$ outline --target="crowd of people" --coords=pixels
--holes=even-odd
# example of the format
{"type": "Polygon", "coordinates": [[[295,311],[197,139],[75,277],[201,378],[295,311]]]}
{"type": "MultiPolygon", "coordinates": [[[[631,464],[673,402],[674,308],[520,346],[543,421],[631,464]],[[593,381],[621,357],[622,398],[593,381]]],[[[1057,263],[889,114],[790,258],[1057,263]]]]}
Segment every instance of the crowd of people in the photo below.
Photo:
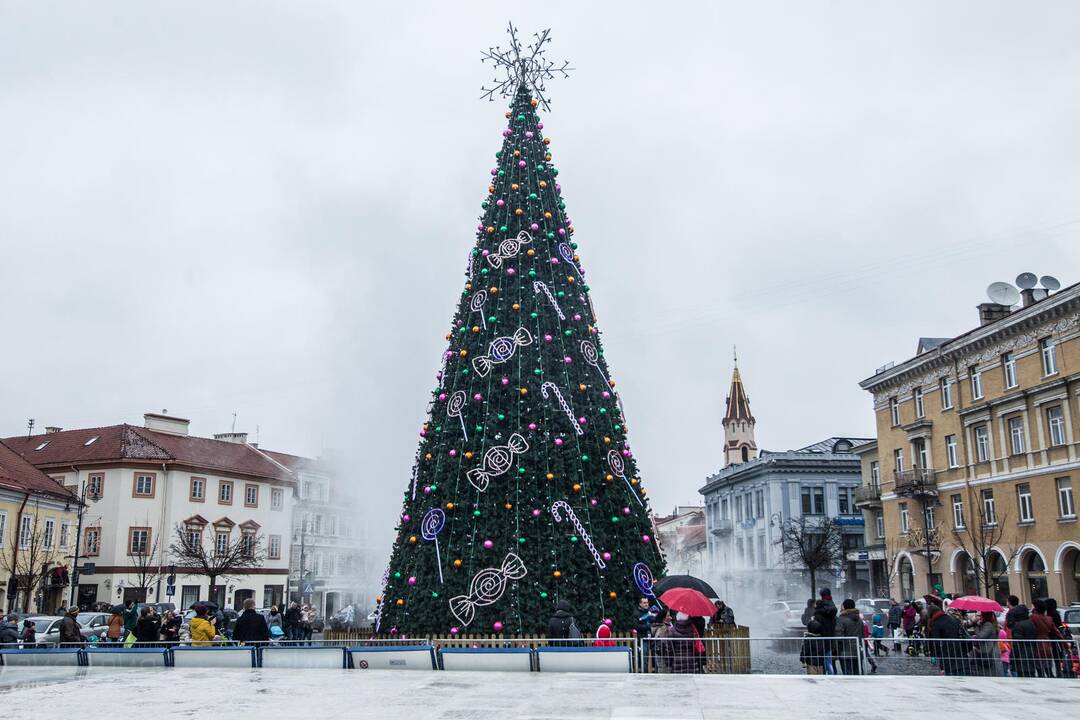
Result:
{"type": "Polygon", "coordinates": [[[866,617],[860,613],[852,599],[845,599],[838,613],[829,589],[823,589],[818,599],[810,599],[801,619],[806,628],[799,658],[808,674],[857,674],[861,672],[860,643],[865,649],[872,673],[877,671],[876,657],[890,652],[929,657],[943,675],[1015,676],[1020,677],[1078,677],[1080,664],[1069,628],[1063,622],[1054,599],[1038,599],[1028,608],[1015,596],[1009,596],[1007,610],[999,614],[991,611],[971,612],[950,608],[948,599],[930,595],[901,604],[891,599],[889,608],[876,611],[866,617]]]}

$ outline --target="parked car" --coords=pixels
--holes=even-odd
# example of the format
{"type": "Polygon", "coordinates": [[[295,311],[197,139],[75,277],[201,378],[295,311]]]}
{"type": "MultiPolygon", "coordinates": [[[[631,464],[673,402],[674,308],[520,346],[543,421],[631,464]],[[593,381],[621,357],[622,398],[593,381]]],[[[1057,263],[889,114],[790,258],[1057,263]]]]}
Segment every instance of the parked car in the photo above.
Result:
{"type": "Polygon", "coordinates": [[[1073,605],[1067,608],[1061,609],[1062,621],[1068,628],[1071,634],[1075,638],[1080,638],[1080,606],[1073,605]]]}
{"type": "Polygon", "coordinates": [[[767,604],[764,613],[764,618],[767,632],[774,632],[784,634],[802,634],[805,629],[801,620],[802,607],[792,602],[777,600],[767,604]]]}
{"type": "MultiPolygon", "coordinates": [[[[55,646],[59,645],[59,624],[63,617],[60,616],[29,616],[28,619],[34,622],[36,631],[36,641],[39,645],[48,646],[55,646]]],[[[22,622],[20,620],[19,627],[21,633],[22,628],[22,622]]]]}
{"type": "Polygon", "coordinates": [[[856,608],[867,622],[871,621],[874,614],[881,613],[887,616],[892,602],[887,598],[860,598],[855,601],[856,608]]]}
{"type": "Polygon", "coordinates": [[[103,637],[107,632],[110,613],[80,613],[77,620],[81,627],[80,632],[84,638],[88,638],[92,636],[103,637]]]}

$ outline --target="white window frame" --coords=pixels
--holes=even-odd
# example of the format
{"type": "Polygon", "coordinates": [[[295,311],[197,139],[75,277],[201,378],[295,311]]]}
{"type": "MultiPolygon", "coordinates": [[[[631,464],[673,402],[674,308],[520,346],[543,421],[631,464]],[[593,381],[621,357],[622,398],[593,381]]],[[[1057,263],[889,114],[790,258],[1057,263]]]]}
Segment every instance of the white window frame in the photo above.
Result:
{"type": "Polygon", "coordinates": [[[990,459],[990,446],[989,429],[986,424],[979,424],[972,429],[975,437],[976,455],[977,462],[988,462],[990,459]]]}
{"type": "Polygon", "coordinates": [[[55,534],[55,520],[52,518],[46,518],[44,522],[43,535],[43,548],[50,551],[53,547],[53,543],[55,534]]]}
{"type": "Polygon", "coordinates": [[[880,511],[875,512],[875,521],[876,537],[880,539],[885,537],[884,514],[880,511]]]}
{"type": "Polygon", "coordinates": [[[946,456],[948,465],[950,469],[959,467],[957,449],[957,439],[955,434],[950,434],[945,437],[946,456]]]}
{"type": "Polygon", "coordinates": [[[1016,368],[1016,355],[1012,352],[1002,354],[1001,360],[1003,369],[1003,379],[1005,389],[1011,389],[1017,387],[1018,383],[1016,368]]]}
{"type": "Polygon", "coordinates": [[[910,531],[910,518],[908,505],[905,501],[898,504],[899,514],[899,519],[900,531],[905,534],[910,531]]]}
{"type": "Polygon", "coordinates": [[[1019,523],[1030,523],[1035,522],[1030,484],[1026,483],[1016,485],[1017,493],[1019,516],[1019,523]]]}
{"type": "Polygon", "coordinates": [[[982,373],[978,366],[972,366],[969,370],[970,380],[973,399],[978,400],[984,398],[981,376],[982,373]]]}
{"type": "Polygon", "coordinates": [[[1048,337],[1040,340],[1040,351],[1044,377],[1057,374],[1056,359],[1056,345],[1052,337],[1048,337]]]}
{"type": "Polygon", "coordinates": [[[940,381],[940,387],[942,410],[953,409],[952,384],[951,378],[943,377],[940,381]]]}
{"type": "Polygon", "coordinates": [[[997,525],[996,508],[996,503],[992,489],[987,489],[982,491],[981,496],[981,500],[983,504],[983,513],[986,526],[992,527],[997,525]]]}
{"type": "Polygon", "coordinates": [[[927,529],[932,530],[936,528],[936,513],[933,505],[928,505],[924,507],[924,524],[927,529]]]}
{"type": "Polygon", "coordinates": [[[6,541],[7,519],[7,511],[0,511],[0,548],[4,548],[6,541]]]}
{"type": "Polygon", "coordinates": [[[925,409],[924,392],[921,387],[916,387],[913,391],[913,396],[915,408],[915,414],[916,418],[921,418],[925,417],[925,409]]]}
{"type": "Polygon", "coordinates": [[[283,510],[284,500],[284,493],[282,489],[278,488],[271,488],[271,510],[279,511],[283,510]]]}
{"type": "Polygon", "coordinates": [[[900,423],[900,418],[899,399],[893,396],[890,400],[890,417],[892,426],[898,426],[900,423]]]}
{"type": "Polygon", "coordinates": [[[281,535],[268,535],[268,546],[267,559],[281,559],[281,543],[282,539],[281,535]]]}
{"type": "Polygon", "coordinates": [[[227,553],[231,540],[231,532],[220,530],[215,530],[215,541],[214,550],[216,555],[223,555],[227,553]]]}
{"type": "Polygon", "coordinates": [[[1076,518],[1076,512],[1073,491],[1070,477],[1060,477],[1055,480],[1059,508],[1059,518],[1066,519],[1076,518]]]}
{"type": "Polygon", "coordinates": [[[58,540],[58,549],[66,549],[68,546],[71,525],[69,521],[61,521],[60,526],[60,532],[58,540]]]}
{"type": "Polygon", "coordinates": [[[880,488],[880,462],[876,460],[870,462],[870,473],[871,487],[880,488]]]}
{"type": "Polygon", "coordinates": [[[1053,447],[1066,445],[1066,438],[1064,416],[1062,406],[1054,406],[1047,409],[1047,416],[1050,438],[1050,445],[1053,447]]]}
{"type": "Polygon", "coordinates": [[[1019,416],[1008,418],[1007,423],[1009,433],[1011,454],[1016,455],[1024,454],[1026,450],[1026,441],[1023,424],[1023,418],[1019,416]]]}
{"type": "Polygon", "coordinates": [[[894,468],[895,472],[903,472],[904,468],[903,448],[897,448],[893,450],[894,462],[894,468]]]}
{"type": "Polygon", "coordinates": [[[961,494],[954,494],[951,499],[954,528],[959,529],[963,529],[966,527],[965,522],[963,502],[963,498],[961,494]]]}
{"type": "Polygon", "coordinates": [[[29,548],[31,544],[33,536],[33,516],[24,513],[21,517],[18,540],[20,550],[29,548]]]}
{"type": "Polygon", "coordinates": [[[918,463],[917,467],[924,469],[929,468],[929,447],[926,438],[918,438],[912,443],[913,459],[917,458],[918,463]]]}

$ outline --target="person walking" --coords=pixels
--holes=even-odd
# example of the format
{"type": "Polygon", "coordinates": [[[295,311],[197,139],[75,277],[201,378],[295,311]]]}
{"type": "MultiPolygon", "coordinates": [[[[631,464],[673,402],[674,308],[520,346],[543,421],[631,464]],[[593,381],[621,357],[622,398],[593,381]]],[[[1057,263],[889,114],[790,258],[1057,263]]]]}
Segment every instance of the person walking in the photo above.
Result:
{"type": "Polygon", "coordinates": [[[950,613],[945,612],[940,605],[928,603],[929,609],[928,632],[930,652],[939,659],[944,674],[950,676],[967,675],[967,653],[969,646],[961,640],[967,640],[968,636],[963,631],[960,622],[950,613]]]}
{"type": "Polygon", "coordinates": [[[893,652],[900,652],[899,632],[901,628],[904,608],[894,599],[890,598],[890,607],[888,611],[888,637],[893,638],[893,652]]]}
{"type": "Polygon", "coordinates": [[[978,642],[973,647],[973,667],[975,675],[997,677],[1002,675],[1001,660],[998,645],[1000,631],[995,613],[987,611],[980,614],[974,637],[978,642]]]}
{"type": "Polygon", "coordinates": [[[560,600],[556,605],[556,610],[549,620],[547,628],[548,646],[573,646],[580,645],[582,636],[572,612],[572,608],[568,600],[560,600]]]}
{"type": "Polygon", "coordinates": [[[667,635],[664,645],[664,655],[668,672],[675,673],[694,673],[701,672],[701,659],[704,655],[704,645],[691,618],[686,614],[679,612],[667,635]]]}
{"type": "Polygon", "coordinates": [[[243,602],[244,610],[235,623],[233,630],[232,639],[238,642],[248,644],[263,644],[269,641],[270,637],[269,628],[265,619],[255,608],[255,599],[249,598],[243,602]]]}
{"type": "Polygon", "coordinates": [[[284,628],[286,639],[294,643],[302,638],[301,622],[301,611],[299,605],[296,601],[291,601],[284,615],[284,628]]]}
{"type": "Polygon", "coordinates": [[[823,675],[825,671],[825,664],[826,646],[828,641],[820,639],[822,635],[822,627],[820,622],[811,617],[807,625],[800,651],[800,661],[805,668],[808,675],[823,675]]]}
{"type": "Polygon", "coordinates": [[[834,657],[839,657],[841,667],[843,674],[848,675],[860,674],[858,646],[864,639],[864,629],[860,614],[856,607],[853,599],[848,598],[843,601],[841,610],[836,620],[836,635],[845,639],[837,641],[834,647],[834,657]]]}
{"type": "Polygon", "coordinates": [[[871,621],[870,635],[873,640],[873,655],[878,656],[880,651],[884,651],[886,658],[889,654],[889,648],[882,642],[886,635],[886,615],[881,612],[877,612],[872,616],[871,621]]]}
{"type": "Polygon", "coordinates": [[[821,636],[828,639],[825,644],[825,674],[836,674],[836,667],[833,661],[837,654],[836,642],[833,638],[837,636],[837,609],[832,600],[830,588],[822,588],[819,592],[819,598],[815,604],[813,619],[817,620],[821,627],[821,636]]]}
{"type": "Polygon", "coordinates": [[[15,614],[11,614],[2,622],[0,622],[0,648],[5,649],[11,649],[19,643],[19,633],[17,621],[18,619],[15,614]]]}
{"type": "Polygon", "coordinates": [[[76,606],[71,606],[59,623],[59,643],[60,647],[82,647],[86,644],[81,632],[81,628],[76,619],[79,613],[79,608],[76,606]]]}
{"type": "Polygon", "coordinates": [[[159,622],[155,621],[153,610],[152,606],[146,606],[141,610],[139,619],[136,624],[135,631],[135,638],[138,643],[146,647],[150,647],[159,641],[159,622]]]}
{"type": "Polygon", "coordinates": [[[122,615],[124,623],[123,634],[124,641],[126,641],[129,634],[134,634],[139,618],[139,612],[135,600],[130,600],[125,605],[122,615]]]}
{"type": "Polygon", "coordinates": [[[190,635],[193,646],[206,646],[211,645],[217,635],[217,630],[215,626],[216,618],[208,620],[208,614],[209,608],[205,605],[198,605],[195,610],[196,614],[192,619],[190,623],[190,635]]]}
{"type": "Polygon", "coordinates": [[[107,629],[106,634],[107,642],[114,643],[121,643],[124,639],[124,626],[125,624],[121,609],[113,608],[112,612],[107,622],[107,629]]]}

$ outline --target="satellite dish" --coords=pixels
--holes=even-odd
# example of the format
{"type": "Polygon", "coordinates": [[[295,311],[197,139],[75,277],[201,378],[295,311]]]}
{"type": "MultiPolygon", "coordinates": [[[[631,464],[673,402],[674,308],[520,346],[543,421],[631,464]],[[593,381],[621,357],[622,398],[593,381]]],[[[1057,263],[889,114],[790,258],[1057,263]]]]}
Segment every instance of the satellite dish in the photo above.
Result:
{"type": "Polygon", "coordinates": [[[1020,299],[1019,291],[1013,286],[1005,282],[993,282],[987,289],[988,298],[995,303],[1006,306],[1011,306],[1017,304],[1020,299]]]}
{"type": "Polygon", "coordinates": [[[1035,301],[1040,301],[1044,299],[1048,296],[1048,291],[1042,288],[1032,289],[1032,296],[1035,301]]]}
{"type": "Polygon", "coordinates": [[[1040,283],[1047,291],[1057,291],[1061,286],[1060,281],[1055,277],[1047,275],[1040,278],[1040,283]]]}
{"type": "Polygon", "coordinates": [[[1022,289],[1030,289],[1035,287],[1038,281],[1037,275],[1029,272],[1025,272],[1017,276],[1015,282],[1018,287],[1022,289]]]}

